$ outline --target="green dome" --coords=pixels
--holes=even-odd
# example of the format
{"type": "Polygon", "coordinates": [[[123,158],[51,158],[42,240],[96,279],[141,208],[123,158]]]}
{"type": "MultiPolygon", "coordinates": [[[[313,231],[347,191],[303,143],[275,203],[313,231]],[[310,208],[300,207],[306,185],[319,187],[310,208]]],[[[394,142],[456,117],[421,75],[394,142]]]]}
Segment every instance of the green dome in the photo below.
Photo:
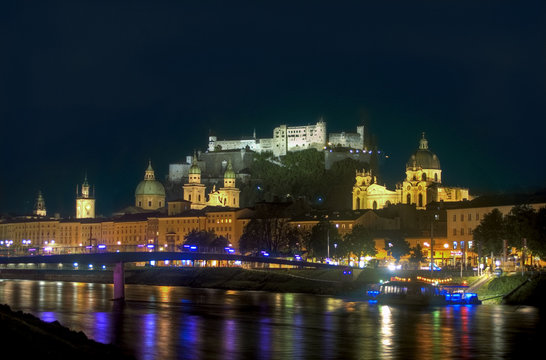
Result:
{"type": "Polygon", "coordinates": [[[189,170],[189,174],[201,174],[201,171],[197,163],[197,154],[196,156],[195,152],[192,160],[192,164],[189,170]]]}
{"type": "Polygon", "coordinates": [[[163,185],[160,181],[155,180],[155,173],[151,165],[151,161],[149,161],[149,165],[145,172],[144,180],[139,183],[135,191],[135,195],[156,195],[165,196],[165,189],[163,185]]]}
{"type": "Polygon", "coordinates": [[[229,161],[227,167],[227,168],[224,174],[224,178],[229,179],[235,179],[236,177],[235,173],[233,170],[232,166],[231,161],[229,161]]]}
{"type": "Polygon", "coordinates": [[[163,185],[160,181],[154,180],[142,180],[138,185],[135,191],[135,195],[156,195],[165,196],[165,189],[163,185]]]}

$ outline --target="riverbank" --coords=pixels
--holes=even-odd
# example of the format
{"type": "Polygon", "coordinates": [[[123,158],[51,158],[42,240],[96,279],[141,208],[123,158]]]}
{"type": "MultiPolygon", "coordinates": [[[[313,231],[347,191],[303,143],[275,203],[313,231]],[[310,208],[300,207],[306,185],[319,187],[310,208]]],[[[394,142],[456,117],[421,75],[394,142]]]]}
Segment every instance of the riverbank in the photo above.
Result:
{"type": "Polygon", "coordinates": [[[542,307],[546,307],[546,274],[537,273],[533,274],[530,273],[526,274],[515,273],[510,275],[493,278],[478,291],[479,299],[483,299],[485,304],[527,305],[531,306],[542,307]]]}
{"type": "Polygon", "coordinates": [[[4,354],[12,354],[7,358],[13,358],[66,359],[126,359],[135,359],[133,356],[112,345],[102,344],[90,339],[82,332],[73,331],[63,326],[57,322],[47,323],[30,314],[12,311],[8,305],[0,305],[0,337],[4,354]]]}

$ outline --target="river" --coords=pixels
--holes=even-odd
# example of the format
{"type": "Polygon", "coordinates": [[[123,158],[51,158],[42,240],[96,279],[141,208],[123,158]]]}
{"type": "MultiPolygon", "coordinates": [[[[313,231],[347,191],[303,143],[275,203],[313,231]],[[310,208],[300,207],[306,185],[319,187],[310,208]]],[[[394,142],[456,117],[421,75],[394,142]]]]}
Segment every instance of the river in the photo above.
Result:
{"type": "Polygon", "coordinates": [[[31,313],[48,322],[56,320],[73,330],[82,331],[94,340],[105,343],[113,343],[130,350],[140,359],[403,359],[519,358],[536,350],[542,350],[546,326],[545,312],[533,307],[515,307],[496,305],[466,306],[454,306],[431,308],[394,307],[306,294],[235,291],[158,286],[126,285],[126,301],[123,305],[110,301],[113,296],[113,285],[105,284],[19,280],[0,280],[0,303],[8,304],[15,310],[31,313]]]}

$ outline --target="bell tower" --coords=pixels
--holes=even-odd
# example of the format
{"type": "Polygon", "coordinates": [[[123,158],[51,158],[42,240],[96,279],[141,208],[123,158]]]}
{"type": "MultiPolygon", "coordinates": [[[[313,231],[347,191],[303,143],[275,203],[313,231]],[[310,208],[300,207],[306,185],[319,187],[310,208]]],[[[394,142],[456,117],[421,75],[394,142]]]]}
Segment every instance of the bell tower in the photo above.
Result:
{"type": "Polygon", "coordinates": [[[91,195],[89,183],[88,184],[87,175],[85,175],[84,181],[81,187],[81,191],[79,190],[77,185],[76,192],[76,218],[80,219],[85,218],[95,218],[95,206],[94,189],[91,195]]]}
{"type": "Polygon", "coordinates": [[[39,191],[37,197],[34,208],[33,213],[34,215],[41,216],[46,216],[47,212],[46,213],[45,201],[41,191],[39,191]]]}

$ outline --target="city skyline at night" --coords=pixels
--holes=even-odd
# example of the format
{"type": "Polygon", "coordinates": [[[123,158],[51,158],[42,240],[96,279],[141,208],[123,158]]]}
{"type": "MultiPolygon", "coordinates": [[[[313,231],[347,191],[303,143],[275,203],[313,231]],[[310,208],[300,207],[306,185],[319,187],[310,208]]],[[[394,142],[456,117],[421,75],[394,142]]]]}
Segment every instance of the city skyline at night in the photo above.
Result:
{"type": "Polygon", "coordinates": [[[31,213],[38,191],[42,191],[49,212],[74,217],[74,189],[87,175],[96,190],[97,214],[107,215],[132,203],[135,189],[149,160],[153,162],[157,178],[164,181],[170,164],[180,162],[195,150],[207,150],[209,133],[217,135],[219,140],[246,137],[270,137],[272,129],[279,125],[296,126],[314,124],[323,117],[329,132],[352,131],[364,121],[379,147],[390,156],[381,166],[382,180],[392,187],[403,175],[404,164],[417,145],[418,136],[425,131],[430,144],[448,170],[445,182],[453,186],[468,186],[474,196],[483,193],[535,191],[544,188],[546,178],[544,142],[545,126],[546,67],[542,41],[546,26],[542,16],[545,4],[536,2],[524,8],[509,4],[397,4],[397,11],[383,4],[346,4],[342,6],[321,2],[310,4],[236,6],[214,2],[210,5],[134,2],[130,5],[114,2],[106,6],[59,1],[54,4],[21,5],[14,2],[2,12],[4,56],[0,61],[0,114],[4,135],[0,144],[3,168],[0,180],[0,213],[31,213]]]}

